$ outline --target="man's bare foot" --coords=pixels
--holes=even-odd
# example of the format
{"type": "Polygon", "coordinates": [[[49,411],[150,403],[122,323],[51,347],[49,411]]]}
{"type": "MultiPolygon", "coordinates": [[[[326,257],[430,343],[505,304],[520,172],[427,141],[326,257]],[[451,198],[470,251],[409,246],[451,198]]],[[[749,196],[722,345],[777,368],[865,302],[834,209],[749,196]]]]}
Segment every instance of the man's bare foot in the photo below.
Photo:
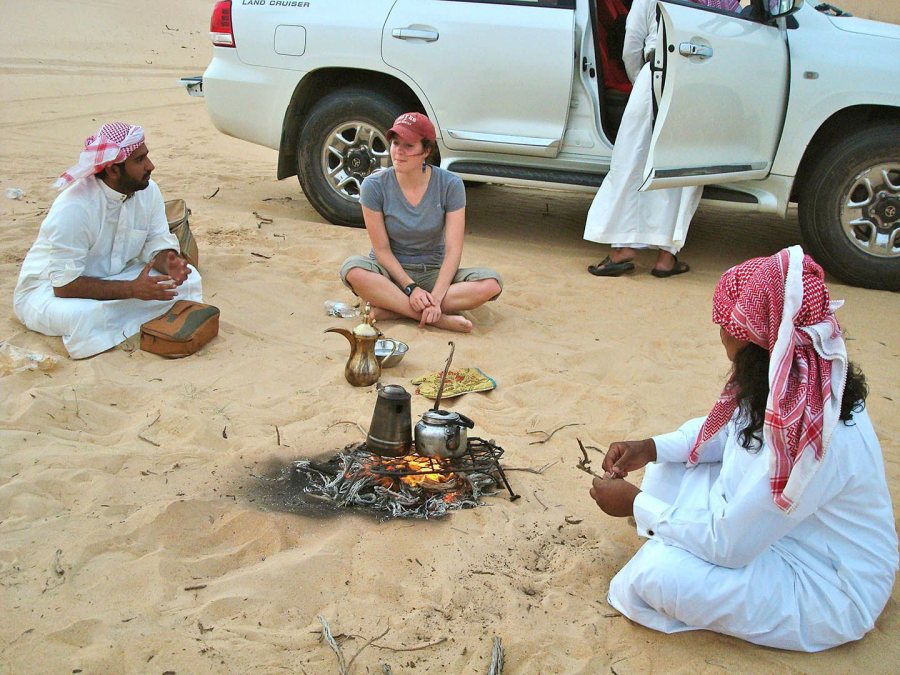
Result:
{"type": "Polygon", "coordinates": [[[629,262],[633,260],[636,254],[635,249],[625,247],[621,248],[613,248],[610,250],[609,257],[612,263],[616,263],[629,262]]]}
{"type": "Polygon", "coordinates": [[[436,327],[446,330],[463,333],[468,333],[472,331],[473,325],[470,320],[461,315],[450,315],[444,314],[438,321],[433,324],[436,327]]]}
{"type": "Polygon", "coordinates": [[[678,260],[677,256],[665,251],[660,250],[654,268],[650,270],[652,275],[658,278],[664,278],[684,273],[690,271],[690,266],[686,263],[678,260]]]}

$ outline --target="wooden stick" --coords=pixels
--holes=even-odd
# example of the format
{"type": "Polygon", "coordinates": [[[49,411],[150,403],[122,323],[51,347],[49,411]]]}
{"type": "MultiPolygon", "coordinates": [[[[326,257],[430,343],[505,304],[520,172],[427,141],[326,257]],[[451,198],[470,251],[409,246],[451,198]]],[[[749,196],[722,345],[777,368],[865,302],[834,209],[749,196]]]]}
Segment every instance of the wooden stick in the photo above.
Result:
{"type": "Polygon", "coordinates": [[[439,385],[437,392],[433,409],[434,411],[438,411],[448,373],[455,349],[455,345],[453,341],[449,341],[448,344],[450,347],[450,353],[447,359],[439,385]]]}
{"type": "Polygon", "coordinates": [[[601,479],[605,479],[605,477],[594,472],[589,466],[591,461],[587,454],[584,444],[578,439],[576,439],[578,443],[583,456],[576,466],[581,470],[593,476],[601,479]]]}
{"type": "Polygon", "coordinates": [[[380,635],[373,637],[364,644],[354,655],[347,664],[346,668],[348,672],[356,658],[358,657],[361,652],[376,640],[379,639],[388,633],[391,627],[387,627],[380,635]]]}
{"type": "Polygon", "coordinates": [[[532,473],[536,474],[541,475],[550,467],[558,463],[558,460],[554,460],[553,462],[550,462],[538,468],[530,467],[504,467],[504,472],[515,471],[520,471],[532,473]]]}
{"type": "Polygon", "coordinates": [[[321,633],[322,637],[335,653],[337,657],[340,675],[346,675],[347,669],[344,655],[341,648],[335,640],[332,634],[330,626],[324,616],[320,615],[318,617],[322,625],[322,629],[321,633]]]}
{"type": "Polygon", "coordinates": [[[410,647],[403,647],[397,648],[373,643],[373,646],[380,649],[384,649],[395,652],[408,652],[421,650],[441,644],[447,641],[447,637],[443,637],[435,641],[421,645],[410,647]]]}
{"type": "Polygon", "coordinates": [[[344,424],[356,426],[359,431],[365,436],[367,435],[367,431],[360,426],[357,422],[346,420],[342,420],[333,423],[327,427],[326,426],[326,431],[336,426],[344,424]]]}
{"type": "Polygon", "coordinates": [[[529,443],[529,445],[542,444],[548,442],[556,432],[567,427],[580,425],[583,423],[568,423],[558,427],[554,429],[549,433],[545,431],[541,430],[536,430],[526,431],[526,433],[531,434],[542,433],[546,435],[545,439],[536,441],[529,443]]]}
{"type": "Polygon", "coordinates": [[[495,636],[493,639],[493,646],[492,650],[491,663],[488,671],[488,675],[501,675],[504,667],[504,650],[503,650],[501,638],[495,636]]]}

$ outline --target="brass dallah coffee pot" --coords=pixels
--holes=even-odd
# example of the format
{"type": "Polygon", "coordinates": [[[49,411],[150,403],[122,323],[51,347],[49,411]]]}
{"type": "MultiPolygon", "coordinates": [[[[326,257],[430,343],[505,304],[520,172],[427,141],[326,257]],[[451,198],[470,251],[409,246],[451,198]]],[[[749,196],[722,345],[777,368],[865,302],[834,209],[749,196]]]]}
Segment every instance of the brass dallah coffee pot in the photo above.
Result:
{"type": "Polygon", "coordinates": [[[351,331],[343,328],[330,327],[323,332],[332,332],[342,334],[350,342],[351,351],[344,370],[345,377],[352,386],[369,386],[377,382],[381,376],[382,368],[375,354],[375,345],[378,338],[383,334],[373,326],[375,320],[370,317],[370,307],[367,302],[365,309],[364,320],[351,331]]]}

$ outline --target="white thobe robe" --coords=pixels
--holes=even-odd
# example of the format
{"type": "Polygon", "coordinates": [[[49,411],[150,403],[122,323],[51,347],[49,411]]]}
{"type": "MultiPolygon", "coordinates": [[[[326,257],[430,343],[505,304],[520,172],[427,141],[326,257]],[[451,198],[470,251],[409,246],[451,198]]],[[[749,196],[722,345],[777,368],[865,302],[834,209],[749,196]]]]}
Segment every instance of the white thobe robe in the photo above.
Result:
{"type": "Polygon", "coordinates": [[[612,580],[608,602],[637,623],[668,633],[701,629],[727,634],[764,646],[814,652],[858,639],[871,629],[890,596],[898,565],[897,536],[880,447],[866,411],[861,411],[847,425],[839,421],[818,471],[807,485],[794,511],[788,515],[774,506],[769,481],[769,450],[764,447],[755,453],[740,447],[734,418],[706,447],[697,466],[688,469],[685,463],[704,419],[691,420],[674,433],[655,437],[658,461],[647,466],[641,492],[634,501],[634,516],[639,535],[650,539],[612,580]]]}
{"type": "Polygon", "coordinates": [[[702,187],[672,188],[640,192],[652,134],[652,77],[649,63],[644,64],[644,57],[655,45],[657,29],[656,22],[656,0],[635,0],[627,16],[623,55],[626,71],[634,86],[627,103],[613,149],[610,169],[597,193],[587,214],[584,239],[600,243],[637,248],[656,247],[675,254],[684,246],[691,219],[696,211],[702,191],[702,187]]]}
{"type": "Polygon", "coordinates": [[[141,324],[164,313],[179,299],[201,301],[202,291],[200,274],[193,268],[173,300],[147,301],[138,299],[100,300],[56,297],[53,289],[67,284],[81,276],[107,280],[125,280],[137,278],[144,266],[159,252],[168,249],[179,250],[178,239],[169,231],[161,192],[155,182],[128,198],[107,186],[102,180],[92,176],[78,181],[58,196],[41,226],[38,236],[24,260],[14,294],[14,312],[29,329],[51,336],[62,336],[64,345],[72,358],[85,358],[113,347],[139,331],[141,324]]]}

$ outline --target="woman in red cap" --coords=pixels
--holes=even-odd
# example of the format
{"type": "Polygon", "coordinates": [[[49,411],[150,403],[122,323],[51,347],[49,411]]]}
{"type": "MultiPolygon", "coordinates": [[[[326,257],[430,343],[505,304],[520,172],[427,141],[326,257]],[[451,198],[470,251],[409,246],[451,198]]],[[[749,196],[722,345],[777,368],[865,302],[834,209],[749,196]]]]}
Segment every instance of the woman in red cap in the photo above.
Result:
{"type": "Polygon", "coordinates": [[[436,149],[436,133],[433,125],[425,114],[413,112],[399,116],[387,133],[393,166],[374,173],[364,180],[361,189],[362,212],[373,250],[366,256],[352,256],[343,263],[340,274],[343,282],[372,307],[375,319],[413,318],[422,326],[427,324],[452,331],[467,332],[472,331],[472,322],[458,312],[475,308],[496,297],[502,292],[502,279],[495,271],[485,268],[460,268],[465,226],[465,190],[460,177],[426,162],[436,149]]]}
{"type": "Polygon", "coordinates": [[[864,375],[848,361],[843,335],[834,312],[842,303],[831,302],[821,267],[795,245],[772,256],[750,260],[725,272],[715,289],[712,313],[733,371],[719,399],[707,416],[686,422],[678,431],[644,440],[612,443],[603,462],[605,478],[594,478],[591,496],[609,516],[632,516],[645,544],[610,582],[608,601],[635,622],[666,633],[706,629],[775,648],[814,652],[856,640],[872,629],[891,595],[898,564],[897,535],[880,446],[865,406],[867,390],[864,375]],[[624,479],[628,473],[645,467],[641,489],[624,479]]]}

